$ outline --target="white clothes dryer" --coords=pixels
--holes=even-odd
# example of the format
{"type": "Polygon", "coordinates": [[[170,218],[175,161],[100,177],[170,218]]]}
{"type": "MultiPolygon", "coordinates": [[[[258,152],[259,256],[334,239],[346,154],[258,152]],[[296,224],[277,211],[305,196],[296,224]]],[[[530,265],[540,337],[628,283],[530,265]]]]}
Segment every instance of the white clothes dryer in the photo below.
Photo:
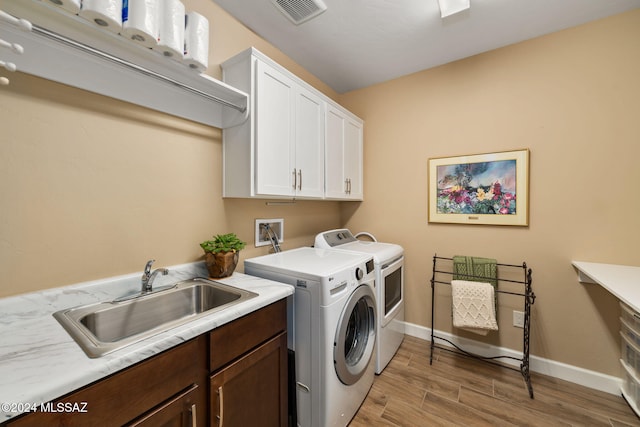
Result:
{"type": "Polygon", "coordinates": [[[318,248],[329,248],[343,251],[367,254],[373,256],[375,267],[377,308],[378,318],[377,325],[376,374],[380,374],[396,353],[404,338],[405,332],[404,275],[404,251],[401,245],[378,242],[370,233],[360,233],[356,236],[367,235],[374,241],[359,240],[347,229],[335,229],[318,234],[315,239],[314,246],[318,248]]]}
{"type": "Polygon", "coordinates": [[[295,354],[297,417],[298,425],[304,427],[347,426],[356,413],[372,386],[375,372],[376,308],[374,290],[375,268],[372,256],[359,253],[348,253],[332,250],[305,247],[244,260],[244,272],[248,274],[293,285],[296,290],[288,302],[288,346],[295,354]]]}

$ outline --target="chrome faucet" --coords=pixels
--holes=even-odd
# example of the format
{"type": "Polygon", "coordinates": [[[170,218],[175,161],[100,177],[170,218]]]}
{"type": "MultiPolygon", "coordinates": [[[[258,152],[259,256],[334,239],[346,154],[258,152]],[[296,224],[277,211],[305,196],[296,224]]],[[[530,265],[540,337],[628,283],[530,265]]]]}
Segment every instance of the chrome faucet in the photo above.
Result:
{"type": "Polygon", "coordinates": [[[163,275],[167,275],[169,272],[169,270],[165,268],[159,268],[151,272],[151,267],[155,260],[154,259],[147,261],[141,280],[142,289],[141,287],[141,293],[147,293],[152,292],[152,283],[158,273],[160,273],[163,275]]]}

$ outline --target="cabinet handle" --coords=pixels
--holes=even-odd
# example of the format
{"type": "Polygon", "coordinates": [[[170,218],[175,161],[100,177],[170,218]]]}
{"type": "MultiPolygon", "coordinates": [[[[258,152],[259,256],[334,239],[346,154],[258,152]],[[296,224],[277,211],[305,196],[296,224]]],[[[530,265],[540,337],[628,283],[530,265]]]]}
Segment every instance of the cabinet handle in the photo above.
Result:
{"type": "Polygon", "coordinates": [[[296,382],[296,385],[304,390],[305,392],[310,393],[310,388],[304,384],[299,382],[296,382]]]}
{"type": "Polygon", "coordinates": [[[197,419],[196,404],[194,403],[191,407],[190,411],[191,413],[191,423],[192,427],[197,427],[197,419]]]}
{"type": "Polygon", "coordinates": [[[297,171],[294,167],[293,172],[293,190],[296,190],[297,184],[297,171]]]}
{"type": "Polygon", "coordinates": [[[217,418],[219,427],[223,427],[224,417],[224,403],[223,386],[219,386],[217,390],[217,393],[219,397],[218,399],[219,405],[217,418]]]}
{"type": "Polygon", "coordinates": [[[301,190],[302,184],[302,172],[301,168],[298,172],[299,177],[298,184],[298,190],[301,190]]]}
{"type": "Polygon", "coordinates": [[[349,180],[347,179],[345,179],[345,194],[348,194],[349,190],[349,180]]]}

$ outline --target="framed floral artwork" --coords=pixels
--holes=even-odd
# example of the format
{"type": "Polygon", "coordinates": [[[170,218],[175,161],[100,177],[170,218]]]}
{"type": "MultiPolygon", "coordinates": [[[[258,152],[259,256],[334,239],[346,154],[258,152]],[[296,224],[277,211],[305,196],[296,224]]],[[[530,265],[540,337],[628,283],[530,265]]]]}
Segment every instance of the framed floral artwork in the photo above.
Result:
{"type": "Polygon", "coordinates": [[[428,222],[441,223],[528,226],[529,149],[522,150],[442,158],[431,158],[428,162],[428,222]]]}

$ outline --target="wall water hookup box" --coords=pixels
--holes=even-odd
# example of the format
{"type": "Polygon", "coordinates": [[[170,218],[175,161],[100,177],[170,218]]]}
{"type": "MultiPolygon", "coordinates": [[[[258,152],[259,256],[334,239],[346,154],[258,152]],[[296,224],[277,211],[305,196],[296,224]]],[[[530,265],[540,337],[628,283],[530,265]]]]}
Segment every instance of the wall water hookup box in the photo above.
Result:
{"type": "Polygon", "coordinates": [[[272,237],[275,235],[279,244],[284,241],[284,218],[279,218],[277,219],[255,219],[255,245],[256,247],[272,245],[272,237]],[[267,230],[265,225],[269,226],[267,230]],[[268,230],[270,228],[272,235],[268,230]]]}

